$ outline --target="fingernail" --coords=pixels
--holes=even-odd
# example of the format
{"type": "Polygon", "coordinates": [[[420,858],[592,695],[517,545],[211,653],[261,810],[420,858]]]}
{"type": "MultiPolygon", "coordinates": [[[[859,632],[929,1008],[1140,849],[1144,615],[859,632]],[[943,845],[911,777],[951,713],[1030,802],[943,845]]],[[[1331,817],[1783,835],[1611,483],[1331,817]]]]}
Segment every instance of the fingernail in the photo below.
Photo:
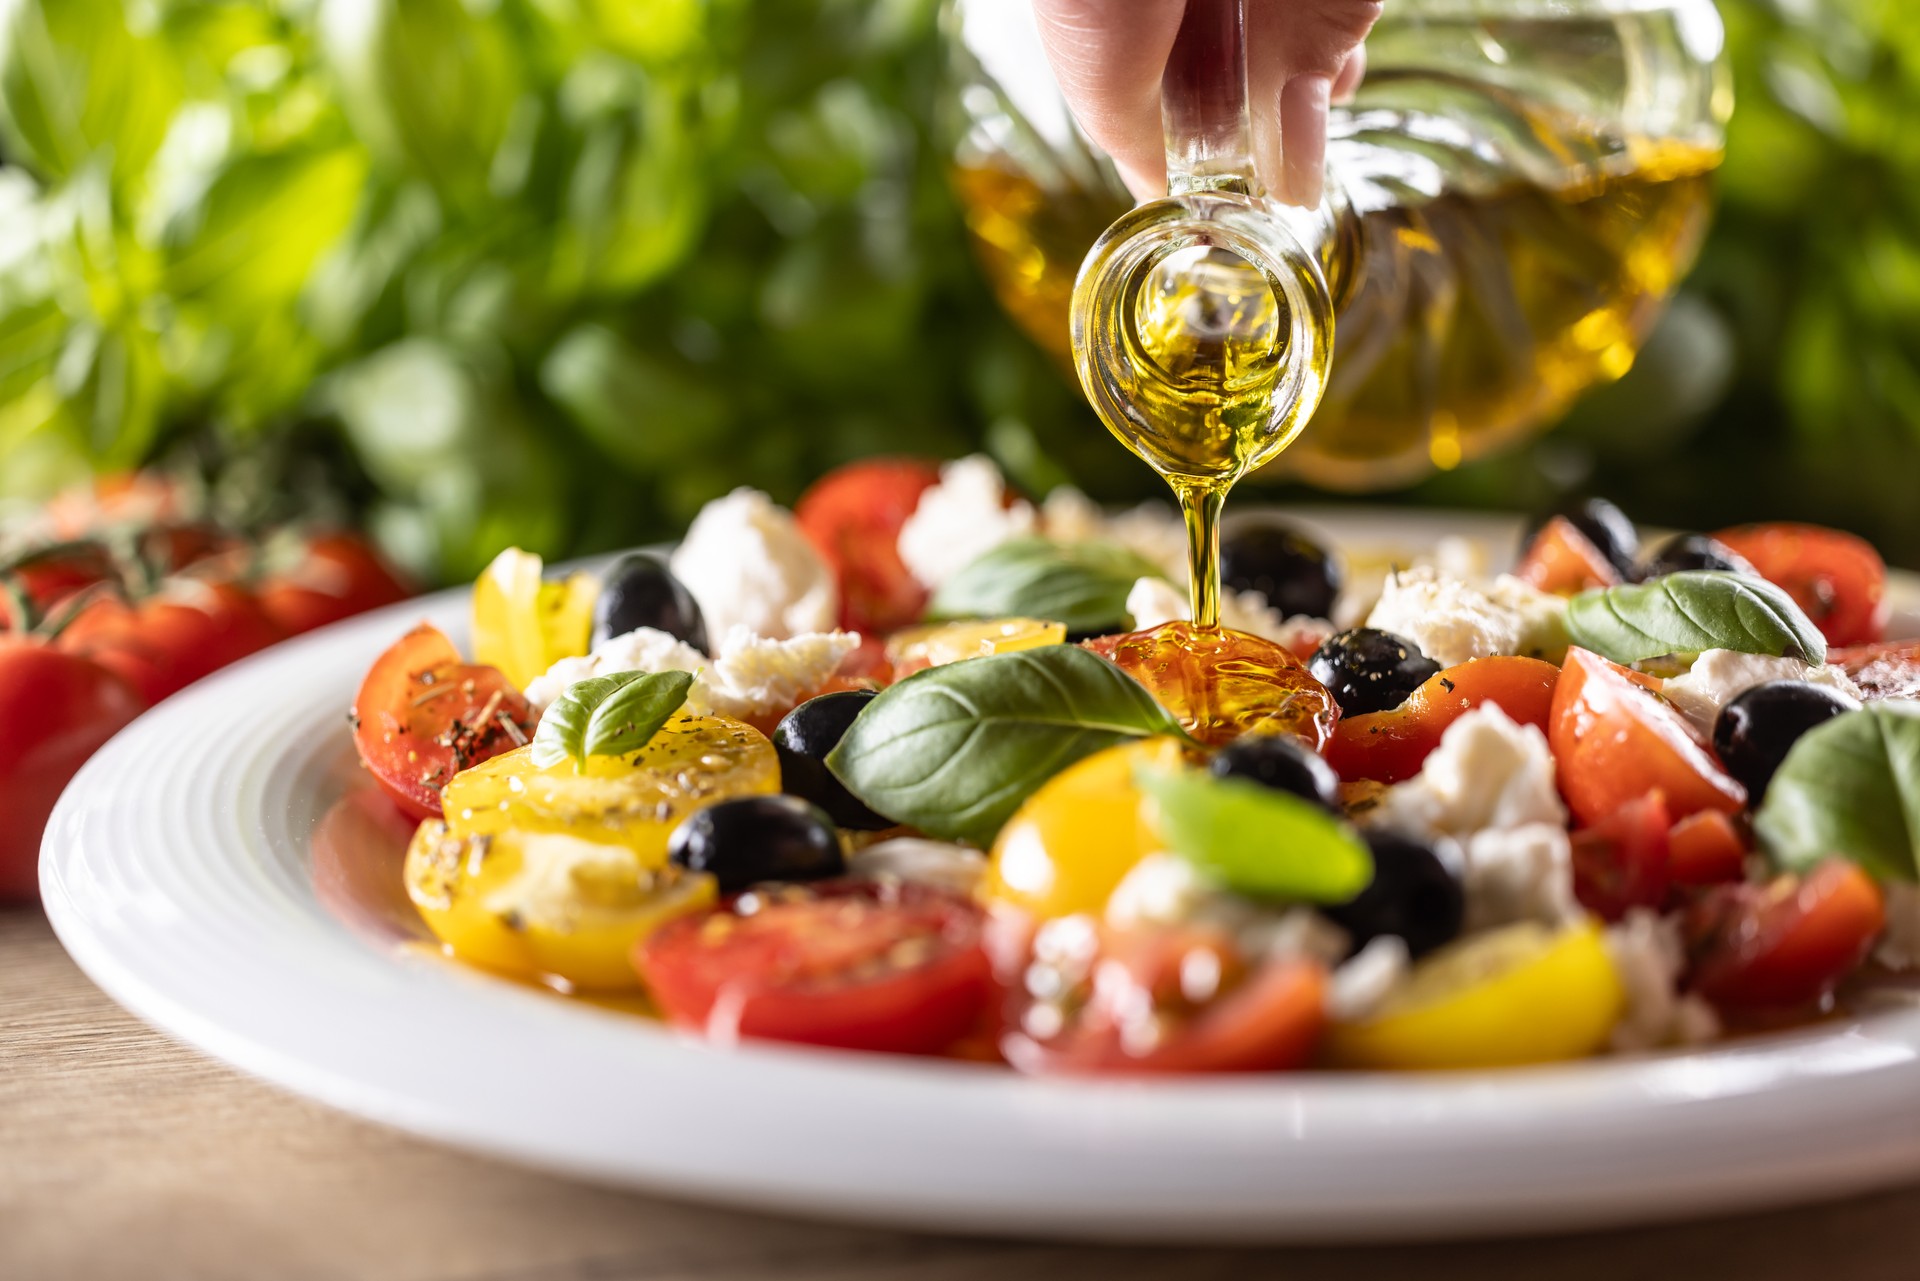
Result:
{"type": "Polygon", "coordinates": [[[1299,76],[1288,81],[1282,93],[1281,134],[1285,189],[1282,197],[1288,203],[1309,207],[1319,205],[1324,189],[1324,161],[1332,82],[1329,76],[1312,74],[1299,76]]]}

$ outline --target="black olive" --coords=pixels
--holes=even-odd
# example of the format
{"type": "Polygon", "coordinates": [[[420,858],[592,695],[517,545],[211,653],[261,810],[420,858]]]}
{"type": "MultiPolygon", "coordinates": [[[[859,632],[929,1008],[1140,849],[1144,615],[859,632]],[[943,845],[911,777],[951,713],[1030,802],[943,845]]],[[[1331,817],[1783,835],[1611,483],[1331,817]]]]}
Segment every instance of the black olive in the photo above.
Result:
{"type": "Polygon", "coordinates": [[[1400,705],[1414,689],[1441,670],[1438,664],[1425,656],[1415,643],[1388,632],[1361,627],[1340,633],[1325,641],[1309,660],[1310,673],[1328,689],[1344,714],[1351,715],[1391,709],[1400,705]]]}
{"type": "Polygon", "coordinates": [[[1630,576],[1643,582],[1677,572],[1696,571],[1712,571],[1729,572],[1759,577],[1758,571],[1742,556],[1726,545],[1704,534],[1684,534],[1671,539],[1630,576]]]}
{"type": "Polygon", "coordinates": [[[1740,693],[1723,707],[1714,723],[1713,748],[1728,772],[1747,789],[1750,804],[1757,805],[1793,744],[1806,732],[1831,718],[1860,707],[1854,699],[1836,690],[1800,681],[1784,680],[1763,683],[1740,693]]]}
{"type": "Polygon", "coordinates": [[[1259,591],[1284,618],[1299,615],[1321,618],[1330,616],[1343,579],[1338,565],[1328,551],[1292,527],[1267,519],[1251,519],[1233,524],[1223,535],[1220,550],[1220,569],[1223,585],[1235,591],[1259,591]]]}
{"type": "Polygon", "coordinates": [[[1589,497],[1568,502],[1536,518],[1527,528],[1523,545],[1530,544],[1543,526],[1555,516],[1566,519],[1625,577],[1632,573],[1640,548],[1639,534],[1633,521],[1615,504],[1603,498],[1589,497]]]}
{"type": "Polygon", "coordinates": [[[695,812],[671,834],[668,853],[673,864],[715,876],[721,894],[731,894],[763,882],[806,882],[844,875],[846,864],[839,836],[827,816],[813,805],[793,797],[760,795],[726,800],[695,812]]]}
{"type": "Polygon", "coordinates": [[[890,820],[876,813],[848,791],[826,766],[825,758],[841,740],[856,717],[876,696],[873,691],[855,690],[825,694],[801,704],[783,718],[771,736],[780,761],[783,791],[820,807],[841,827],[856,830],[881,830],[896,825],[890,820]]]}
{"type": "Polygon", "coordinates": [[[704,654],[711,653],[705,622],[698,604],[687,588],[670,572],[666,557],[654,552],[634,552],[622,557],[606,572],[593,610],[592,644],[596,646],[605,641],[643,627],[669,633],[704,654]]]}
{"type": "Polygon", "coordinates": [[[1339,777],[1328,762],[1298,738],[1289,734],[1254,733],[1241,737],[1220,750],[1210,761],[1210,771],[1215,777],[1243,779],[1313,801],[1336,813],[1340,812],[1339,777]]]}
{"type": "Polygon", "coordinates": [[[1388,831],[1369,831],[1365,837],[1374,859],[1374,878],[1367,888],[1347,904],[1323,909],[1325,915],[1348,931],[1354,951],[1375,937],[1400,936],[1412,956],[1419,957],[1455,939],[1461,932],[1465,910],[1465,896],[1457,858],[1426,843],[1388,831]]]}

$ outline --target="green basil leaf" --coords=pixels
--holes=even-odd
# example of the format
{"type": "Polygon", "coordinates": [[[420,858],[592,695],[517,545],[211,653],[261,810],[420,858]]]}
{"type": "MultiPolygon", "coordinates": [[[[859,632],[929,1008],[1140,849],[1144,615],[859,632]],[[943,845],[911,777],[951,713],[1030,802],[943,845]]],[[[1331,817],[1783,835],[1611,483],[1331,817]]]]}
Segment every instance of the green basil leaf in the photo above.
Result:
{"type": "Polygon", "coordinates": [[[1335,904],[1349,902],[1371,883],[1375,870],[1370,850],[1349,825],[1307,800],[1244,780],[1218,779],[1200,772],[1142,768],[1135,773],[1138,784],[1154,804],[1157,830],[1169,849],[1204,870],[1230,890],[1253,897],[1335,904]]]}
{"type": "Polygon", "coordinates": [[[1065,624],[1070,632],[1092,633],[1121,629],[1129,624],[1125,601],[1136,579],[1164,576],[1156,565],[1126,547],[1100,542],[1060,543],[1028,536],[1003,543],[966,566],[939,588],[926,613],[931,620],[1004,617],[1031,617],[1065,624]]]}
{"type": "Polygon", "coordinates": [[[1691,653],[1719,649],[1772,656],[1790,656],[1814,665],[1825,662],[1826,642],[1818,629],[1782,589],[1762,579],[1724,572],[1688,571],[1670,574],[1643,584],[1592,590],[1575,595],[1568,606],[1567,625],[1574,643],[1619,663],[1631,663],[1671,653],[1691,653]]]}
{"type": "Polygon", "coordinates": [[[864,709],[826,761],[834,774],[869,808],[936,837],[987,846],[1013,811],[1046,780],[1092,753],[1129,740],[1155,735],[1185,736],[1177,720],[1129,675],[1100,657],[1074,646],[1056,645],[929,668],[885,690],[864,709]]]}
{"type": "Polygon", "coordinates": [[[1882,880],[1920,881],[1920,705],[1888,701],[1838,716],[1801,736],[1770,783],[1753,825],[1763,848],[1782,867],[1800,872],[1833,855],[1848,859],[1882,880]]]}
{"type": "Polygon", "coordinates": [[[532,746],[532,760],[543,769],[570,758],[582,766],[590,755],[616,756],[634,752],[645,746],[674,713],[685,704],[694,676],[684,671],[649,673],[634,671],[589,678],[573,683],[543,715],[532,746]]]}

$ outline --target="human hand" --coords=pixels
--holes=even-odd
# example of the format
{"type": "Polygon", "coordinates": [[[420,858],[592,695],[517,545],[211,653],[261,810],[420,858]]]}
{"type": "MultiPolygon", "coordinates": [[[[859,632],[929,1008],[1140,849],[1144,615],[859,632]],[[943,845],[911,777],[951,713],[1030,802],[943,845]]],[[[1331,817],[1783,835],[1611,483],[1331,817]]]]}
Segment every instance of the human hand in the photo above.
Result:
{"type": "MultiPolygon", "coordinates": [[[[1244,0],[1249,104],[1255,165],[1272,195],[1290,204],[1318,204],[1323,190],[1328,106],[1352,95],[1365,71],[1364,39],[1381,12],[1380,0],[1244,0]]],[[[1165,192],[1165,154],[1161,120],[1161,79],[1188,0],[1033,0],[1052,70],[1079,124],[1113,159],[1135,196],[1146,198],[1165,192]]]]}

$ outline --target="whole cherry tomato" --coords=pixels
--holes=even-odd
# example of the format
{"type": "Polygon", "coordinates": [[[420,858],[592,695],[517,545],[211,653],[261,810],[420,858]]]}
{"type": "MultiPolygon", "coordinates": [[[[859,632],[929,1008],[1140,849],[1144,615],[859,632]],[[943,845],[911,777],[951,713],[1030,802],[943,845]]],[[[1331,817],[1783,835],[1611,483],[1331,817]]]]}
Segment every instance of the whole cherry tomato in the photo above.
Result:
{"type": "Polygon", "coordinates": [[[37,862],[43,828],[62,789],[91,754],[144,709],[144,701],[121,677],[90,661],[24,636],[0,636],[0,722],[9,728],[0,738],[0,899],[31,899],[37,892],[37,862]]]}
{"type": "Polygon", "coordinates": [[[900,530],[912,515],[923,492],[939,480],[938,468],[925,460],[888,457],[852,463],[828,473],[807,490],[794,507],[801,530],[837,574],[841,597],[841,624],[848,629],[870,634],[885,633],[918,620],[929,595],[907,568],[896,549],[900,530]]]}
{"type": "Polygon", "coordinates": [[[356,748],[364,764],[399,805],[416,819],[440,817],[440,789],[458,772],[530,741],[539,720],[523,697],[496,668],[465,664],[447,636],[424,624],[410,632],[381,655],[363,680],[352,710],[356,748]]]}
{"type": "Polygon", "coordinates": [[[364,538],[352,533],[340,532],[316,535],[307,541],[304,560],[287,571],[271,575],[256,591],[262,611],[285,633],[292,636],[375,608],[407,599],[414,592],[364,538]]]}
{"type": "Polygon", "coordinates": [[[1419,686],[1397,709],[1345,717],[1337,723],[1325,755],[1344,781],[1373,780],[1391,784],[1414,777],[1449,725],[1472,708],[1486,704],[1498,705],[1513,721],[1547,730],[1559,669],[1547,662],[1526,657],[1500,656],[1474,660],[1443,670],[1419,686]]]}
{"type": "Polygon", "coordinates": [[[106,598],[89,605],[57,639],[57,647],[89,658],[122,676],[150,703],[156,703],[201,678],[282,639],[282,633],[248,592],[235,584],[172,579],[158,595],[135,604],[106,598]]]}
{"type": "Polygon", "coordinates": [[[1864,538],[1818,525],[1776,522],[1724,530],[1712,536],[1748,560],[1760,574],[1788,592],[1834,646],[1851,646],[1877,642],[1883,638],[1891,610],[1885,595],[1886,566],[1880,555],[1864,538]]]}
{"type": "Polygon", "coordinates": [[[1663,793],[1671,817],[1677,820],[1707,808],[1737,813],[1746,803],[1746,791],[1720,768],[1684,717],[1655,691],[1655,680],[1577,647],[1570,649],[1555,689],[1548,738],[1556,763],[1560,790],[1574,816],[1584,824],[1597,824],[1623,806],[1657,789],[1663,793]]]}

